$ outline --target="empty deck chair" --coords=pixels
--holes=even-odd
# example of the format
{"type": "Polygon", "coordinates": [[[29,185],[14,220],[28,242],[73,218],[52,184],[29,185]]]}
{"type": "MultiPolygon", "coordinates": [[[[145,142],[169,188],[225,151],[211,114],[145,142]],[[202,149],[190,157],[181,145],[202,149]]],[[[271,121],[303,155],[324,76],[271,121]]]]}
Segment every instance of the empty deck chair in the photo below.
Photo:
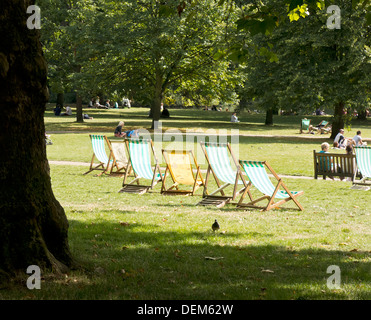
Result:
{"type": "Polygon", "coordinates": [[[127,149],[129,156],[129,160],[127,164],[122,187],[119,192],[135,193],[140,194],[146,193],[158,183],[162,181],[162,176],[154,148],[153,143],[151,139],[140,139],[135,138],[131,139],[125,139],[127,149]],[[129,183],[125,183],[132,167],[134,174],[134,179],[129,183]],[[151,184],[142,185],[138,184],[140,179],[150,180],[151,184]],[[155,164],[153,170],[152,167],[151,154],[153,155],[155,164]],[[137,185],[134,184],[136,181],[137,185]]]}
{"type": "Polygon", "coordinates": [[[245,172],[249,180],[248,185],[241,197],[237,205],[238,208],[243,208],[247,207],[264,209],[262,210],[265,211],[279,207],[283,204],[291,200],[298,206],[299,210],[303,211],[303,208],[296,198],[304,193],[301,191],[290,191],[283,182],[281,178],[277,175],[267,162],[252,161],[240,160],[239,162],[242,168],[245,172]],[[264,196],[254,199],[253,199],[250,188],[254,185],[264,196]],[[276,187],[273,185],[269,177],[265,168],[269,170],[277,181],[276,187]],[[266,206],[258,206],[254,204],[267,199],[268,203],[266,206]],[[248,194],[251,201],[245,204],[243,202],[247,194],[248,194]],[[274,202],[276,198],[279,201],[274,202]],[[280,190],[281,186],[284,190],[280,190]]]}
{"type": "Polygon", "coordinates": [[[109,166],[113,164],[112,154],[111,149],[110,143],[105,135],[99,135],[89,134],[93,150],[93,154],[89,170],[83,174],[87,174],[95,170],[102,171],[98,176],[102,175],[103,173],[107,173],[109,166]],[[107,157],[106,148],[106,144],[109,150],[109,154],[107,157]],[[100,162],[98,163],[94,162],[96,158],[100,162]]]}
{"type": "Polygon", "coordinates": [[[173,150],[169,151],[165,150],[161,150],[166,163],[166,168],[164,176],[162,182],[162,186],[161,193],[165,195],[194,195],[195,191],[201,186],[204,186],[204,181],[195,157],[192,151],[182,150],[173,150]],[[173,183],[170,187],[166,188],[166,179],[169,173],[173,183]],[[182,185],[190,186],[193,188],[190,190],[186,190],[178,188],[182,185]],[[192,162],[194,164],[196,171],[194,174],[192,162]]]}
{"type": "Polygon", "coordinates": [[[213,205],[220,208],[221,207],[233,200],[244,191],[247,185],[244,181],[239,179],[242,175],[239,165],[233,154],[231,147],[229,143],[223,144],[201,142],[201,146],[208,164],[206,175],[202,201],[201,201],[196,205],[213,205]],[[214,178],[218,188],[210,194],[208,188],[211,173],[214,178]],[[232,194],[228,195],[225,194],[224,189],[230,185],[234,186],[232,194]],[[235,171],[232,167],[229,157],[230,155],[236,168],[235,171]],[[239,185],[243,185],[242,189],[237,190],[239,185]],[[221,192],[221,196],[216,195],[221,192]],[[224,182],[223,186],[221,182],[224,182]]]}
{"type": "MultiPolygon", "coordinates": [[[[109,140],[111,149],[113,162],[111,163],[110,170],[110,174],[115,175],[121,175],[125,174],[126,169],[128,162],[128,158],[127,158],[125,141],[123,140],[109,140]]],[[[129,173],[130,175],[130,171],[129,169],[129,173]]]]}
{"type": "Polygon", "coordinates": [[[363,189],[368,190],[371,186],[371,147],[369,146],[357,146],[359,147],[354,147],[356,157],[356,161],[358,169],[361,175],[361,179],[356,181],[356,177],[357,171],[355,173],[353,180],[353,184],[352,188],[357,188],[357,186],[361,186],[363,189]]]}
{"type": "Polygon", "coordinates": [[[305,130],[306,131],[305,133],[309,133],[309,129],[311,121],[312,120],[308,119],[305,118],[301,120],[300,134],[301,132],[302,134],[305,130]]]}

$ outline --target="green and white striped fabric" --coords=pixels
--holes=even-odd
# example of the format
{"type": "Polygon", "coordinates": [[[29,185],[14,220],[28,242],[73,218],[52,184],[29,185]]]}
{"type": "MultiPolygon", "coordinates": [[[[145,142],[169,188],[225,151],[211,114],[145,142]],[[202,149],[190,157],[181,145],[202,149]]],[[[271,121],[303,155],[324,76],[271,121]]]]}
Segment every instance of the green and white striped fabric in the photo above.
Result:
{"type": "Polygon", "coordinates": [[[306,119],[302,119],[302,130],[307,130],[309,129],[310,121],[312,120],[306,119]]]}
{"type": "Polygon", "coordinates": [[[355,152],[356,156],[357,166],[361,173],[363,178],[364,177],[371,178],[371,147],[367,146],[358,146],[360,147],[355,147],[355,152]]]}
{"type": "MultiPolygon", "coordinates": [[[[235,183],[236,176],[236,172],[232,169],[229,158],[229,154],[227,144],[221,144],[211,143],[209,144],[205,144],[205,149],[207,153],[209,159],[209,163],[218,179],[226,183],[233,184],[235,183]]],[[[240,179],[237,184],[241,184],[243,183],[240,179]]]]}
{"type": "MultiPolygon", "coordinates": [[[[149,151],[151,147],[150,140],[142,139],[143,140],[137,139],[129,139],[129,151],[131,162],[133,169],[139,178],[143,178],[152,180],[154,173],[151,166],[151,155],[149,151]]],[[[158,173],[154,179],[158,179],[160,176],[158,173]]]]}
{"type": "MultiPolygon", "coordinates": [[[[240,163],[249,179],[254,186],[262,193],[271,197],[273,195],[275,188],[268,176],[263,163],[256,161],[244,161],[240,160],[240,163]]],[[[275,198],[285,199],[289,197],[286,191],[280,190],[276,193],[275,198]]],[[[294,191],[290,191],[294,195],[299,192],[294,191]]]]}
{"type": "Polygon", "coordinates": [[[109,160],[109,159],[106,153],[105,146],[105,139],[103,135],[90,135],[93,150],[95,155],[99,161],[107,165],[109,160]]]}

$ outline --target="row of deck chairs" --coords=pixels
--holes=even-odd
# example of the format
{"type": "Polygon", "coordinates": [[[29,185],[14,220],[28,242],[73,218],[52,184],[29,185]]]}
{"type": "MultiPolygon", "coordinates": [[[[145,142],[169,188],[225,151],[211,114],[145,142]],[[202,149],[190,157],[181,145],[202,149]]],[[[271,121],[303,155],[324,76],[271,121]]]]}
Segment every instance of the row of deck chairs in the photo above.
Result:
{"type": "Polygon", "coordinates": [[[90,135],[94,153],[88,173],[94,170],[101,170],[100,175],[104,173],[108,174],[119,173],[124,175],[122,187],[119,192],[143,194],[154,188],[157,184],[162,183],[161,194],[166,195],[176,194],[193,195],[198,188],[203,187],[202,200],[196,204],[205,206],[212,205],[220,208],[240,197],[236,208],[258,208],[265,211],[278,208],[285,203],[292,200],[300,211],[304,210],[302,206],[296,198],[304,193],[302,191],[290,191],[278,175],[274,171],[267,161],[257,161],[237,160],[234,156],[229,143],[223,144],[201,142],[201,147],[207,161],[206,177],[203,179],[198,163],[192,151],[184,150],[161,150],[166,164],[165,174],[161,171],[152,140],[148,139],[126,139],[120,142],[125,144],[128,156],[126,165],[119,167],[113,147],[115,141],[108,140],[106,136],[90,135]],[[252,190],[253,185],[263,196],[254,197],[252,190]],[[216,184],[216,190],[210,190],[212,176],[216,184]],[[108,146],[110,153],[109,157],[104,153],[105,147],[104,141],[108,146]],[[165,187],[168,176],[172,179],[171,187],[165,187]],[[272,183],[268,175],[267,170],[271,173],[276,184],[272,183]],[[225,190],[229,186],[233,186],[233,191],[227,194],[225,190]],[[266,199],[268,203],[262,206],[258,204],[266,199]],[[95,156],[101,163],[94,165],[95,156]],[[133,179],[128,182],[131,171],[133,172],[133,179]],[[154,159],[154,166],[152,166],[151,155],[154,159]],[[236,169],[232,168],[230,158],[236,169]],[[144,180],[148,182],[144,184],[139,183],[144,180]],[[184,189],[185,185],[189,189],[184,189]]]}
{"type": "Polygon", "coordinates": [[[332,128],[329,122],[325,120],[322,120],[319,124],[315,126],[311,126],[311,120],[305,118],[301,120],[300,133],[309,133],[311,132],[310,129],[319,133],[330,133],[332,128]]]}

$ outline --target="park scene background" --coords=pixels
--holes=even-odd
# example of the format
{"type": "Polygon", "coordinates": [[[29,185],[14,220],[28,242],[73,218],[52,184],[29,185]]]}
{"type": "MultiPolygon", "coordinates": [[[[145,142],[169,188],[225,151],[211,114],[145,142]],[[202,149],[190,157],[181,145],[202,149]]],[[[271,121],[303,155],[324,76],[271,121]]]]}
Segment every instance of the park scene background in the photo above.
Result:
{"type": "MultiPolygon", "coordinates": [[[[363,140],[371,144],[370,91],[370,19],[367,1],[340,1],[337,5],[342,9],[341,29],[329,28],[326,22],[330,15],[326,10],[332,1],[265,1],[260,3],[231,1],[89,1],[49,1],[40,0],[41,20],[40,40],[48,67],[48,87],[50,95],[44,111],[44,127],[53,144],[45,146],[54,196],[63,208],[68,221],[68,244],[77,265],[66,272],[43,271],[41,290],[30,290],[17,278],[0,292],[0,299],[147,300],[369,300],[371,290],[370,191],[351,189],[352,181],[313,179],[313,150],[319,151],[322,142],[331,144],[339,129],[344,128],[346,137],[352,138],[361,129],[363,140]],[[193,196],[162,196],[160,184],[144,195],[118,193],[122,185],[122,177],[106,175],[96,176],[94,171],[86,175],[93,152],[89,134],[102,134],[115,141],[114,131],[119,121],[125,121],[125,129],[146,129],[153,137],[155,124],[160,121],[164,136],[176,131],[183,139],[175,144],[167,139],[161,144],[184,147],[186,134],[195,132],[206,139],[208,130],[222,131],[229,143],[238,129],[238,159],[267,161],[282,178],[290,190],[301,190],[305,192],[298,199],[305,211],[296,211],[292,205],[266,212],[236,208],[232,202],[222,208],[195,206],[202,199],[202,188],[193,196]],[[310,119],[313,125],[325,119],[331,123],[333,131],[325,134],[299,133],[302,118],[310,119]],[[338,266],[342,272],[340,288],[328,287],[329,266],[338,266]],[[56,116],[53,109],[58,105],[72,107],[72,116],[56,116]],[[98,95],[102,104],[109,98],[112,108],[87,107],[98,95]],[[170,118],[161,118],[161,102],[169,109],[170,118]],[[123,97],[131,100],[131,109],[121,105],[123,97]],[[232,111],[237,111],[238,123],[230,123],[232,111]],[[221,229],[214,233],[211,227],[216,218],[221,229]],[[222,111],[204,110],[215,106],[222,111]],[[93,119],[83,119],[86,113],[93,119]],[[318,109],[324,113],[316,115],[318,109]]],[[[199,141],[194,138],[193,147],[204,176],[207,164],[199,149],[199,141]]],[[[163,172],[164,164],[161,154],[157,154],[163,172]]],[[[346,151],[332,149],[336,154],[346,151]]]]}

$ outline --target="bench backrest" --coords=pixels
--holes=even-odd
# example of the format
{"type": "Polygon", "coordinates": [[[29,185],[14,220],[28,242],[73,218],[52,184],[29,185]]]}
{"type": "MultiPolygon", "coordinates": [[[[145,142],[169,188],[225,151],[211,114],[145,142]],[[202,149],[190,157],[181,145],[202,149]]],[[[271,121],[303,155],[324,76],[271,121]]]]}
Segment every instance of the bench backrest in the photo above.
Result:
{"type": "Polygon", "coordinates": [[[354,177],[354,174],[357,169],[355,158],[355,154],[324,153],[316,152],[314,149],[314,170],[315,180],[319,176],[317,175],[331,176],[354,177]]]}

